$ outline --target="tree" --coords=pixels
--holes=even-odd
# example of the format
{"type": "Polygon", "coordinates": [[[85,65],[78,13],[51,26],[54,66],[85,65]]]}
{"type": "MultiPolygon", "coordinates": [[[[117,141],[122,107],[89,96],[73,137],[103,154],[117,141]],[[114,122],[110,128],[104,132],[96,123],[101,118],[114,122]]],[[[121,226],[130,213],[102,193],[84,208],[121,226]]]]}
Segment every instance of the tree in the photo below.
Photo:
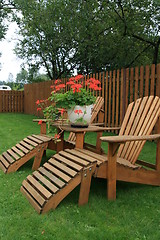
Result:
{"type": "Polygon", "coordinates": [[[19,73],[17,73],[16,78],[16,83],[23,83],[23,84],[27,83],[28,78],[28,74],[27,69],[26,71],[23,67],[19,73]]]}
{"type": "Polygon", "coordinates": [[[12,11],[14,10],[12,9],[16,9],[16,5],[14,1],[10,0],[0,0],[0,40],[2,40],[5,36],[8,26],[6,21],[4,20],[9,19],[10,19],[12,11]]]}
{"type": "Polygon", "coordinates": [[[30,69],[37,71],[41,66],[45,67],[47,73],[50,79],[69,76],[75,67],[82,73],[90,73],[110,69],[155,63],[159,62],[159,43],[160,45],[159,29],[158,0],[145,0],[141,1],[125,0],[82,0],[78,1],[72,0],[43,0],[39,1],[35,0],[24,1],[20,0],[15,0],[19,10],[23,14],[16,19],[20,27],[20,34],[22,38],[17,46],[16,51],[19,57],[26,59],[30,69]]]}
{"type": "Polygon", "coordinates": [[[132,60],[130,64],[132,64],[140,55],[144,56],[145,54],[150,57],[152,53],[152,63],[157,64],[160,59],[159,49],[160,45],[160,21],[159,14],[160,6],[158,0],[153,1],[151,0],[135,1],[120,0],[112,2],[112,10],[116,13],[117,17],[116,21],[120,20],[121,29],[124,37],[129,39],[134,42],[136,45],[140,46],[139,50],[135,56],[132,60]]]}
{"type": "Polygon", "coordinates": [[[65,1],[43,1],[39,2],[35,1],[31,1],[27,2],[25,6],[23,5],[20,6],[23,16],[21,21],[18,21],[20,28],[21,28],[20,33],[23,37],[23,38],[19,45],[17,46],[16,51],[19,57],[27,59],[29,66],[35,66],[35,69],[38,69],[42,66],[44,66],[47,72],[50,79],[57,78],[72,69],[72,61],[70,61],[72,53],[73,44],[71,31],[68,31],[70,23],[68,17],[66,13],[67,0],[65,1]]]}
{"type": "Polygon", "coordinates": [[[49,79],[46,74],[42,74],[37,71],[36,69],[32,68],[31,68],[27,71],[26,69],[22,67],[20,72],[17,74],[16,79],[16,83],[21,84],[22,87],[24,84],[31,83],[40,82],[44,81],[49,80],[49,79]]]}

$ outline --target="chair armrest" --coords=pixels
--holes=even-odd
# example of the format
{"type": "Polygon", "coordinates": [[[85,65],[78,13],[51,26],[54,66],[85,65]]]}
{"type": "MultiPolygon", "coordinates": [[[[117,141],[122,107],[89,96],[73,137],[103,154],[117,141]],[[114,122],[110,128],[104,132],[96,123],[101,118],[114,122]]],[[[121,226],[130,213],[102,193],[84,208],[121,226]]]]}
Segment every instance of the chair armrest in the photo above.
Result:
{"type": "MultiPolygon", "coordinates": [[[[120,127],[99,127],[103,130],[101,131],[105,131],[116,130],[120,130],[122,128],[120,127]]],[[[91,125],[92,125],[92,124],[91,123],[91,125]]],[[[93,125],[94,125],[94,124],[93,123],[93,125]]]]}
{"type": "Polygon", "coordinates": [[[48,119],[33,119],[33,122],[37,122],[42,121],[40,125],[40,134],[45,134],[46,136],[47,131],[46,127],[47,129],[46,124],[48,121],[48,119]]]}
{"type": "Polygon", "coordinates": [[[90,125],[95,126],[104,126],[104,122],[102,123],[93,123],[90,125]]]}
{"type": "Polygon", "coordinates": [[[45,123],[51,120],[52,119],[33,119],[33,122],[37,122],[41,121],[45,123]]]}
{"type": "Polygon", "coordinates": [[[155,140],[160,138],[160,134],[153,134],[155,135],[150,135],[134,136],[129,135],[117,136],[112,136],[100,137],[100,140],[105,142],[114,143],[124,143],[128,141],[130,142],[131,141],[136,141],[151,140],[155,140]]]}

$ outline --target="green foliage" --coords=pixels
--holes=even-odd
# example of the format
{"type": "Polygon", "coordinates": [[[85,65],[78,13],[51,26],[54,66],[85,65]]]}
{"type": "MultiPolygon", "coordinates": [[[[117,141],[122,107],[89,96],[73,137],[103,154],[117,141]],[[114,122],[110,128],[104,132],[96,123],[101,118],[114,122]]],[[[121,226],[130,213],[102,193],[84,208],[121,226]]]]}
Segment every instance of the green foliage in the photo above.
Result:
{"type": "Polygon", "coordinates": [[[73,91],[68,91],[64,93],[52,93],[51,100],[51,101],[55,102],[57,107],[60,108],[64,108],[68,109],[73,108],[77,105],[81,106],[90,105],[94,103],[95,103],[96,98],[93,95],[93,94],[85,89],[81,89],[81,92],[77,92],[73,93],[73,91]]]}
{"type": "Polygon", "coordinates": [[[27,83],[32,83],[46,81],[50,79],[46,76],[48,75],[42,74],[40,74],[38,70],[39,69],[37,69],[34,67],[30,68],[29,67],[28,71],[24,68],[20,69],[22,70],[17,74],[16,79],[16,83],[23,84],[23,85],[27,83]]]}
{"type": "Polygon", "coordinates": [[[9,15],[12,11],[13,6],[13,2],[12,2],[8,0],[0,0],[0,40],[1,40],[5,37],[6,31],[8,27],[6,21],[4,21],[4,19],[8,19],[9,17],[9,15]]]}
{"type": "MultiPolygon", "coordinates": [[[[20,0],[6,1],[10,5],[5,4],[5,1],[1,0],[0,5],[2,10],[0,13],[0,20],[5,19],[10,12],[20,28],[19,32],[21,39],[17,45],[16,52],[18,56],[28,63],[29,71],[28,82],[37,82],[41,80],[45,80],[47,76],[37,76],[37,72],[41,67],[45,67],[48,79],[56,79],[62,77],[68,77],[72,74],[75,67],[81,73],[86,74],[111,69],[124,68],[132,66],[143,65],[160,62],[160,52],[159,48],[160,44],[159,29],[160,29],[159,8],[159,1],[145,0],[141,1],[123,0],[113,1],[83,0],[79,1],[71,0],[47,0],[43,0],[39,1],[35,0],[27,0],[29,1],[20,0]],[[17,11],[11,12],[12,9],[6,6],[12,6],[17,11]]],[[[4,36],[6,28],[2,20],[0,26],[0,38],[4,36]]]]}
{"type": "Polygon", "coordinates": [[[160,60],[159,51],[159,17],[158,12],[159,6],[157,1],[146,0],[142,1],[104,1],[90,0],[86,1],[62,0],[57,1],[53,0],[43,1],[37,1],[31,0],[26,2],[19,0],[18,4],[23,16],[20,20],[17,18],[20,28],[20,33],[23,37],[16,50],[17,54],[22,58],[26,58],[29,64],[34,64],[37,68],[44,66],[50,79],[56,79],[61,76],[65,77],[69,75],[75,67],[82,73],[88,73],[117,68],[156,63],[160,60]]]}

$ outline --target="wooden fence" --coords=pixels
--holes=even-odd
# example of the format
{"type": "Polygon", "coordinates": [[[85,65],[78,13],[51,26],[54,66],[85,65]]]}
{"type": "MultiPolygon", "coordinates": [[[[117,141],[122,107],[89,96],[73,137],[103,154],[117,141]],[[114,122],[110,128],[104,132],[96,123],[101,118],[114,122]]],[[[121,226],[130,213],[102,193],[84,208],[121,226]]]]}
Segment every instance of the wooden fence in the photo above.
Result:
{"type": "MultiPolygon", "coordinates": [[[[95,94],[99,95],[104,97],[105,101],[104,107],[105,113],[105,126],[120,126],[122,122],[126,109],[129,103],[135,100],[140,97],[151,95],[156,95],[160,97],[160,64],[156,65],[158,66],[152,65],[150,66],[130,68],[94,74],[92,75],[86,76],[86,78],[93,77],[100,80],[101,84],[102,90],[95,94]]],[[[38,115],[35,102],[39,99],[45,99],[49,97],[51,91],[50,87],[53,83],[53,81],[49,81],[45,82],[25,85],[24,90],[25,97],[24,106],[24,111],[25,113],[38,115]]],[[[62,80],[66,83],[66,78],[62,80]]]]}
{"type": "MultiPolygon", "coordinates": [[[[85,77],[87,78],[94,77],[100,80],[101,84],[102,90],[97,93],[94,92],[93,94],[103,96],[105,101],[104,107],[105,115],[105,126],[121,126],[122,121],[127,107],[129,103],[143,96],[156,95],[160,97],[160,64],[156,65],[158,66],[152,65],[150,66],[130,68],[94,74],[85,77]]],[[[50,87],[53,83],[53,81],[40,82],[42,83],[26,84],[24,87],[24,91],[0,91],[0,112],[23,112],[27,114],[33,114],[38,116],[40,114],[37,110],[36,101],[42,99],[47,99],[50,95],[51,89],[50,87]]],[[[64,83],[68,79],[62,79],[64,83]]]]}
{"type": "Polygon", "coordinates": [[[99,78],[102,82],[102,92],[100,93],[105,99],[105,126],[120,126],[127,108],[128,104],[134,101],[139,98],[146,96],[152,95],[156,95],[160,97],[160,64],[158,64],[156,68],[155,65],[143,67],[144,66],[134,68],[130,68],[120,70],[107,72],[106,75],[104,72],[99,78]]]}
{"type": "Polygon", "coordinates": [[[0,91],[0,112],[24,112],[24,91],[0,91]]]}

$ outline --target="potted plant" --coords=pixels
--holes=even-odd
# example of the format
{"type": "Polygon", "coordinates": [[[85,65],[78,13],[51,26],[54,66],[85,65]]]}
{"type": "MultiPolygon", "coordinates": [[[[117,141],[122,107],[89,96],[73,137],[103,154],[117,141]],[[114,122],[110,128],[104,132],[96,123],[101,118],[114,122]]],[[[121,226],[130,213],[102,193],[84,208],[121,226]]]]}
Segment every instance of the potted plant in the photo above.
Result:
{"type": "Polygon", "coordinates": [[[36,109],[39,110],[43,110],[44,115],[46,119],[51,119],[54,121],[64,117],[64,114],[67,110],[68,114],[68,117],[72,126],[86,126],[89,124],[91,117],[92,109],[96,99],[92,92],[94,89],[94,91],[101,90],[100,84],[101,84],[99,80],[92,78],[85,80],[83,75],[78,75],[73,77],[70,77],[66,84],[62,83],[62,81],[58,79],[54,81],[54,85],[51,86],[52,89],[50,98],[46,100],[37,101],[36,103],[40,106],[36,109]],[[49,103],[48,107],[46,104],[49,102],[49,103]]]}

